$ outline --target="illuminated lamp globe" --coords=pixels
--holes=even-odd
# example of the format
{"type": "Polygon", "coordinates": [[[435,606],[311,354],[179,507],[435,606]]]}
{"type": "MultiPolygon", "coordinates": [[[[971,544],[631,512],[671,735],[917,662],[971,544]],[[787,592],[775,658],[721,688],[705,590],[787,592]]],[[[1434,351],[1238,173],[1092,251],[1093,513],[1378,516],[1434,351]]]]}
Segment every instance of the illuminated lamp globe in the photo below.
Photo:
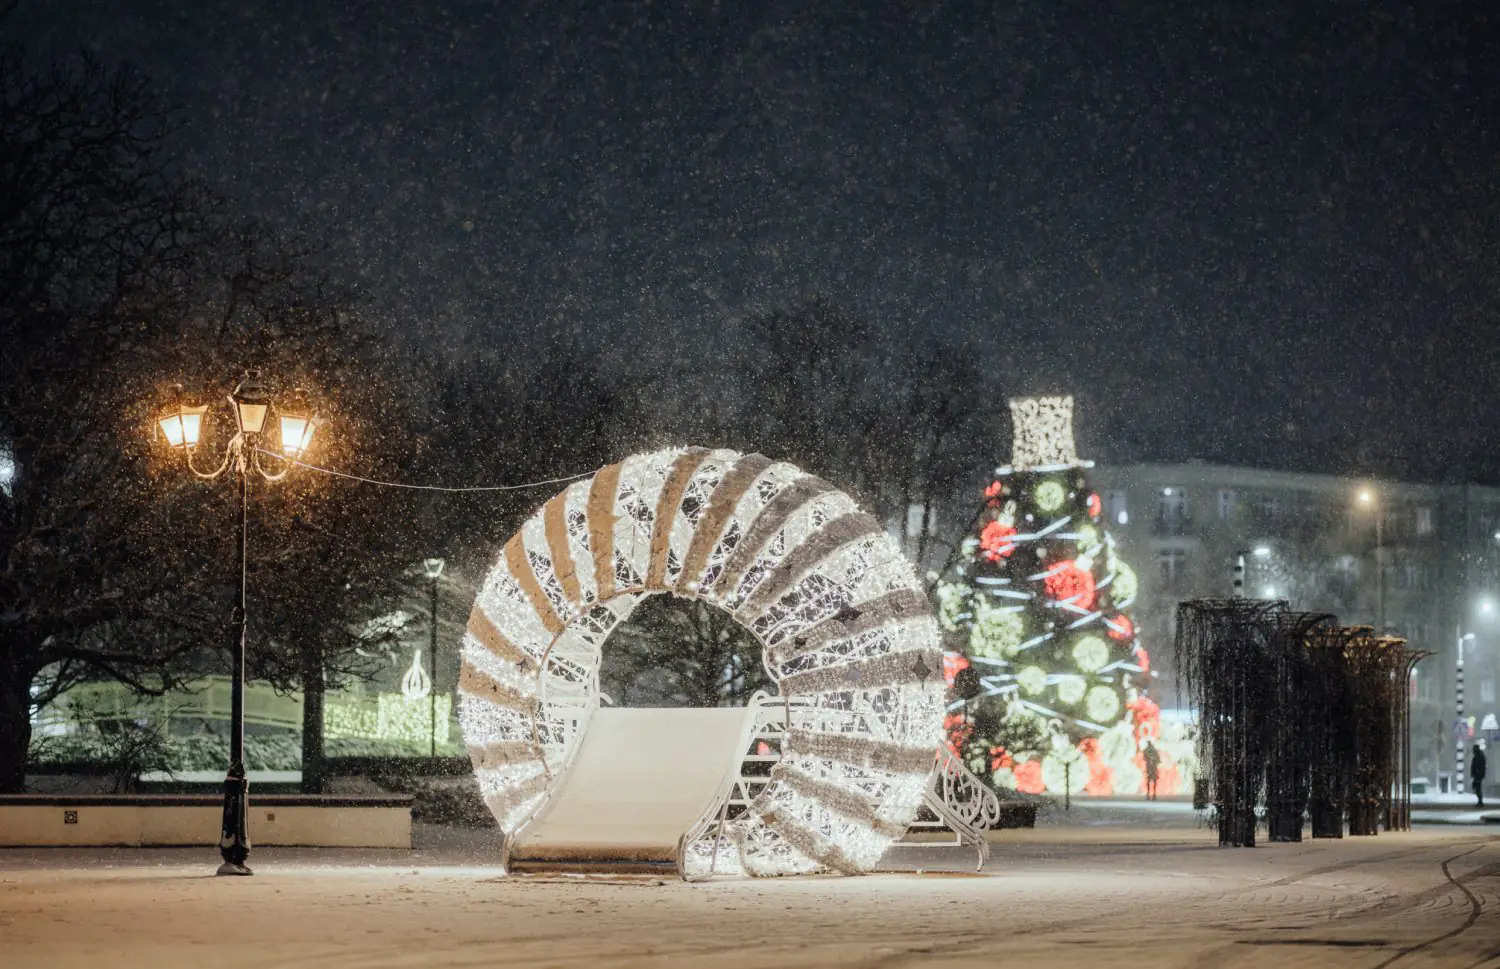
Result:
{"type": "Polygon", "coordinates": [[[251,370],[234,390],[231,396],[236,410],[236,416],[240,432],[247,435],[258,435],[262,433],[270,405],[270,394],[268,389],[259,377],[259,371],[251,370]]]}
{"type": "Polygon", "coordinates": [[[1056,693],[1059,701],[1070,706],[1074,705],[1084,698],[1086,685],[1082,677],[1073,675],[1063,675],[1056,680],[1056,693]]]}
{"type": "Polygon", "coordinates": [[[179,402],[160,415],[157,419],[158,426],[169,447],[188,449],[197,445],[200,440],[204,416],[208,409],[208,405],[194,406],[179,402]]]}
{"type": "Polygon", "coordinates": [[[290,457],[297,457],[306,453],[310,447],[315,433],[323,422],[316,416],[304,417],[283,414],[279,418],[282,452],[290,457]]]}
{"type": "Polygon", "coordinates": [[[278,404],[279,425],[281,448],[284,455],[290,458],[296,458],[304,454],[310,449],[315,433],[323,423],[310,405],[304,392],[299,389],[288,395],[286,401],[278,404]]]}

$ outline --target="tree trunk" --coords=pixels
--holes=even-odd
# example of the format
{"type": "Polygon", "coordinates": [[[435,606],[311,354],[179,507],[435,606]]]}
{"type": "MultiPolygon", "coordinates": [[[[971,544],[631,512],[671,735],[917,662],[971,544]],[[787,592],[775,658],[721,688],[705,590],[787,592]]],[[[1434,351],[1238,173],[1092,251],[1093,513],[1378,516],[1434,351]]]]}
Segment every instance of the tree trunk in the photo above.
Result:
{"type": "Polygon", "coordinates": [[[0,661],[0,794],[24,793],[27,758],[31,736],[30,709],[30,695],[31,677],[22,675],[15,663],[0,661]]]}
{"type": "Polygon", "coordinates": [[[301,652],[301,679],[303,698],[302,747],[302,792],[308,794],[323,793],[326,782],[326,763],[324,749],[324,703],[326,687],[320,651],[312,647],[304,647],[301,652]]]}

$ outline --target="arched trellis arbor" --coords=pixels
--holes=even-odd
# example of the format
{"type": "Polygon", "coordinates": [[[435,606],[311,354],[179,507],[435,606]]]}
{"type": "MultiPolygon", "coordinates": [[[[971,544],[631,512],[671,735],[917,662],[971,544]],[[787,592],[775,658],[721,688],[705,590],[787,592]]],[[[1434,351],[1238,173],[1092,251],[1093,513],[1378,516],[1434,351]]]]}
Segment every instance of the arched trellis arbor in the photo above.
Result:
{"type": "Polygon", "coordinates": [[[598,673],[606,637],[646,596],[663,593],[706,600],[728,611],[762,643],[765,666],[786,700],[786,737],[770,780],[745,813],[712,835],[680,846],[684,875],[713,870],[765,875],[829,869],[849,873],[869,870],[911,821],[929,784],[941,733],[944,688],[937,626],[915,571],[874,519],[831,484],[785,463],[726,450],[686,448],[634,456],[571,485],[540,508],[509,542],[481,586],[463,641],[461,722],[483,795],[508,839],[514,839],[562,782],[599,704],[598,673]]]}

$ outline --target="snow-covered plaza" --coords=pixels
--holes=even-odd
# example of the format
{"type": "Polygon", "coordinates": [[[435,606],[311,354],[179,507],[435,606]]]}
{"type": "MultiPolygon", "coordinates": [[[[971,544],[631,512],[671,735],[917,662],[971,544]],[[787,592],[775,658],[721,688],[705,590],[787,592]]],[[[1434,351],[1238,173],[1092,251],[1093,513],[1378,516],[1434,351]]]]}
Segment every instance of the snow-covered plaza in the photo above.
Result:
{"type": "Polygon", "coordinates": [[[953,854],[917,848],[909,859],[948,871],[688,883],[652,877],[506,877],[483,860],[490,848],[477,835],[427,829],[412,853],[269,848],[256,850],[256,878],[213,878],[214,850],[14,850],[0,853],[0,964],[9,969],[89,967],[659,966],[1149,966],[1500,967],[1500,833],[1492,826],[1434,826],[1381,837],[1221,850],[1209,831],[1144,817],[1141,824],[1055,824],[1002,835],[983,873],[953,871],[953,854]]]}

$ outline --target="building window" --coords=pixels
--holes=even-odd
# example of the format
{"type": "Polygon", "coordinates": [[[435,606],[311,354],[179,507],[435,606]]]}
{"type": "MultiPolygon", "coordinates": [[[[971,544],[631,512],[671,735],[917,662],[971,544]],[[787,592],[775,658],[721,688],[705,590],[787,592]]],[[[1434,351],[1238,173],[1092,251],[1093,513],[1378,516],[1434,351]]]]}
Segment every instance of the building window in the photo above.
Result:
{"type": "Polygon", "coordinates": [[[1158,559],[1161,579],[1164,588],[1168,590],[1176,590],[1185,579],[1186,569],[1186,552],[1182,549],[1161,549],[1158,553],[1158,559]]]}
{"type": "Polygon", "coordinates": [[[1168,486],[1161,489],[1158,505],[1158,528],[1161,533],[1171,535],[1182,534],[1187,517],[1186,494],[1181,488],[1168,486]]]}
{"type": "Polygon", "coordinates": [[[1233,519],[1235,507],[1235,492],[1231,489],[1220,489],[1217,493],[1218,517],[1225,522],[1233,519]]]}
{"type": "Polygon", "coordinates": [[[1480,701],[1483,703],[1493,703],[1495,700],[1495,683],[1493,678],[1484,678],[1480,684],[1480,701]]]}
{"type": "Polygon", "coordinates": [[[1421,506],[1415,509],[1415,531],[1418,536],[1430,535],[1434,531],[1433,518],[1433,509],[1428,506],[1421,506]]]}
{"type": "Polygon", "coordinates": [[[1107,493],[1106,499],[1107,513],[1118,525],[1128,525],[1129,521],[1127,502],[1127,492],[1123,490],[1112,490],[1107,493]]]}
{"type": "Polygon", "coordinates": [[[905,525],[905,538],[909,540],[916,540],[922,535],[925,521],[926,533],[930,536],[936,529],[936,510],[935,506],[913,503],[908,506],[905,525]]]}

